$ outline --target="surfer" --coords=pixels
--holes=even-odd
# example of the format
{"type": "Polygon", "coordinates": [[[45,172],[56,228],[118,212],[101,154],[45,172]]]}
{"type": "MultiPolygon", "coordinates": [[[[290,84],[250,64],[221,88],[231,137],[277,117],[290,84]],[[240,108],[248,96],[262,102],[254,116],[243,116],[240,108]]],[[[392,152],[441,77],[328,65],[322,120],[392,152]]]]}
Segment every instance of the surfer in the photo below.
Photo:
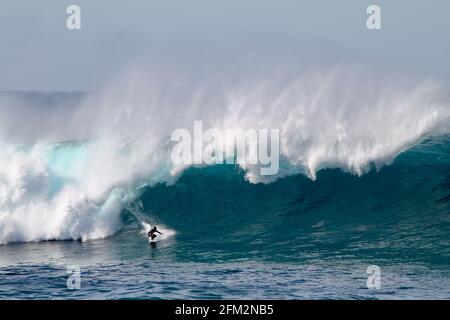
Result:
{"type": "Polygon", "coordinates": [[[148,237],[152,240],[153,240],[157,237],[156,233],[158,233],[162,235],[162,233],[158,231],[156,226],[154,226],[148,233],[148,237]]]}

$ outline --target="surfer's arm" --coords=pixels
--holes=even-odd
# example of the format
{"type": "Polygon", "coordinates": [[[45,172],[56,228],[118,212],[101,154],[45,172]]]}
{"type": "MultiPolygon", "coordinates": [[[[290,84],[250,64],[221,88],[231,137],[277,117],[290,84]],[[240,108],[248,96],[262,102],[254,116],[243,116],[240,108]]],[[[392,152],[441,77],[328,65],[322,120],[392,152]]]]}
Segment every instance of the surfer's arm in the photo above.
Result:
{"type": "Polygon", "coordinates": [[[162,233],[158,231],[155,232],[157,232],[162,235],[162,233]]]}

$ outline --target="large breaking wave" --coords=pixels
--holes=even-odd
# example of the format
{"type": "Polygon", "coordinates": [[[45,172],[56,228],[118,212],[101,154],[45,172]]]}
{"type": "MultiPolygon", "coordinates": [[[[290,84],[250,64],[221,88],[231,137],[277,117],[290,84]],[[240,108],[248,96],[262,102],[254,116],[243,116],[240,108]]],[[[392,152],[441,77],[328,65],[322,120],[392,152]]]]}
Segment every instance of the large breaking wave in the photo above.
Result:
{"type": "MultiPolygon", "coordinates": [[[[174,184],[186,168],[174,166],[170,159],[170,133],[177,128],[191,129],[195,120],[202,120],[205,128],[280,129],[281,164],[279,173],[274,176],[260,176],[258,168],[242,164],[243,178],[252,184],[269,183],[286,176],[303,175],[314,181],[321,169],[336,168],[357,177],[391,164],[398,155],[428,139],[438,141],[447,135],[450,115],[447,87],[435,81],[407,80],[399,76],[370,74],[345,68],[338,68],[327,72],[307,73],[303,76],[233,77],[192,78],[171,72],[143,76],[133,72],[111,84],[100,94],[84,95],[75,103],[65,107],[68,95],[48,93],[44,95],[8,94],[2,95],[0,106],[0,243],[62,239],[96,239],[111,236],[125,225],[120,215],[149,188],[159,183],[174,184]]],[[[306,198],[308,190],[301,190],[306,198]]]]}

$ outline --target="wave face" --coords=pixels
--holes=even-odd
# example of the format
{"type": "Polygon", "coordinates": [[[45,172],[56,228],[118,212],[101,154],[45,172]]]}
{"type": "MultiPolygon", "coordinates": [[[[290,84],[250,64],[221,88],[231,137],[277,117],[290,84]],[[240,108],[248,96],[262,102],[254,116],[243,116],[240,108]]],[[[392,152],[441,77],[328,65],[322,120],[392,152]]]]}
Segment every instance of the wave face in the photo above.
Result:
{"type": "Polygon", "coordinates": [[[202,260],[205,252],[209,252],[205,261],[213,255],[235,259],[244,259],[255,257],[277,261],[300,261],[319,258],[326,259],[338,256],[350,258],[384,259],[403,262],[416,261],[446,265],[450,264],[450,248],[448,244],[450,220],[450,137],[427,140],[396,157],[394,163],[379,170],[374,169],[360,177],[345,173],[338,169],[321,170],[314,181],[301,174],[283,178],[270,184],[252,184],[244,180],[245,172],[232,166],[218,166],[200,169],[194,168],[187,170],[176,184],[169,186],[162,184],[147,188],[139,199],[143,204],[143,211],[157,221],[176,229],[179,233],[179,241],[183,243],[183,252],[190,252],[190,257],[202,260]]]}
{"type": "MultiPolygon", "coordinates": [[[[450,117],[447,92],[441,84],[428,81],[403,81],[393,76],[365,78],[367,74],[346,69],[335,69],[324,73],[307,73],[301,77],[271,77],[272,81],[227,78],[200,80],[170,74],[153,78],[127,77],[110,85],[102,94],[89,95],[75,106],[65,107],[66,96],[61,98],[47,118],[41,115],[38,126],[29,120],[42,109],[30,107],[30,103],[48,105],[48,100],[35,97],[20,100],[12,94],[0,99],[0,150],[0,243],[71,239],[91,240],[112,236],[137,215],[162,221],[178,232],[221,230],[218,234],[231,242],[243,238],[260,245],[272,241],[273,225],[282,230],[276,241],[303,242],[304,228],[312,228],[306,235],[320,237],[320,228],[328,228],[327,220],[332,217],[337,239],[351,228],[372,230],[378,221],[391,221],[403,213],[414,214],[411,223],[436,216],[446,224],[448,164],[448,125],[450,117]],[[280,129],[281,170],[276,176],[259,176],[259,168],[244,164],[239,168],[222,165],[209,168],[176,167],[170,160],[170,133],[177,128],[192,128],[194,120],[202,120],[205,128],[280,129]],[[370,220],[357,226],[361,218],[370,220]]],[[[386,227],[396,240],[394,229],[386,227]]]]}

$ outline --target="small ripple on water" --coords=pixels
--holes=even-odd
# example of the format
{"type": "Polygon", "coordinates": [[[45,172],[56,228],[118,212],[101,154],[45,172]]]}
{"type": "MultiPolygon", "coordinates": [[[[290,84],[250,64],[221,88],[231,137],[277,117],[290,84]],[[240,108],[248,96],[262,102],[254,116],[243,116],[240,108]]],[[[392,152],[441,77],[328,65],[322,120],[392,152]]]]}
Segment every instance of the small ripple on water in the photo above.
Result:
{"type": "Polygon", "coordinates": [[[82,270],[82,290],[69,290],[66,286],[66,270],[55,266],[24,266],[0,268],[1,283],[0,298],[25,298],[30,299],[65,298],[84,299],[88,298],[103,299],[218,299],[226,298],[235,299],[385,299],[445,298],[450,296],[448,284],[442,279],[448,279],[448,273],[436,271],[430,272],[418,266],[414,268],[415,272],[399,273],[405,266],[393,266],[384,270],[383,289],[374,291],[368,290],[365,286],[366,276],[361,271],[366,271],[361,267],[355,268],[351,265],[305,265],[246,263],[209,264],[197,263],[154,263],[151,270],[144,264],[127,265],[125,270],[123,264],[116,264],[97,266],[89,266],[82,270]]]}

